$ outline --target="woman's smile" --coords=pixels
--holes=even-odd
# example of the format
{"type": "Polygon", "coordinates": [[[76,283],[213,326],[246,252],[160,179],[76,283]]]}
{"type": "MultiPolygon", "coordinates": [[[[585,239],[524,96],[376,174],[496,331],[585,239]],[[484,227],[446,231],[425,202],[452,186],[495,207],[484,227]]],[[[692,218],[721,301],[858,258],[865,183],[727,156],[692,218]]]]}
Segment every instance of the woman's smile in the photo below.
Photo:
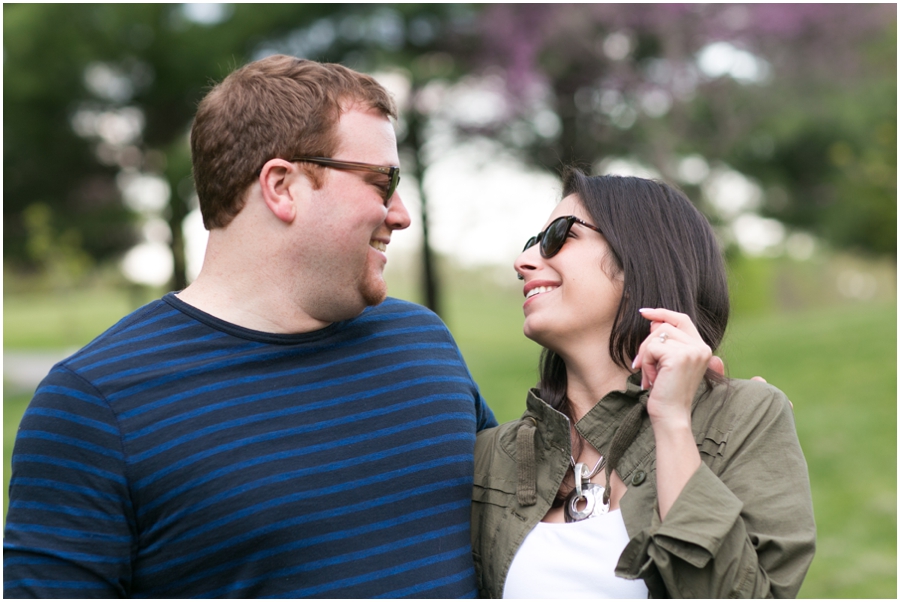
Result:
{"type": "Polygon", "coordinates": [[[559,283],[546,281],[547,280],[536,280],[525,285],[523,289],[523,293],[526,299],[523,305],[523,309],[527,304],[537,296],[556,290],[560,285],[559,283]]]}

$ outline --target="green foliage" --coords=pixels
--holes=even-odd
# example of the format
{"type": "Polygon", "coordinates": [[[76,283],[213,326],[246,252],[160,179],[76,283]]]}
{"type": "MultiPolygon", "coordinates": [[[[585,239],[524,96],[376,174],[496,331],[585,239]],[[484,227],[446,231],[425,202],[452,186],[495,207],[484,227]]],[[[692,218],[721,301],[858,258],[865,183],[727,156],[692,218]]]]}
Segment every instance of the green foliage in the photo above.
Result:
{"type": "Polygon", "coordinates": [[[793,227],[812,232],[836,247],[890,256],[896,254],[896,7],[883,5],[730,5],[659,5],[650,10],[643,4],[507,5],[490,5],[480,19],[485,62],[504,73],[514,110],[491,126],[493,137],[516,149],[533,165],[553,171],[560,162],[589,166],[609,157],[625,157],[650,166],[671,181],[679,181],[678,160],[687,155],[702,155],[712,166],[727,165],[752,178],[763,187],[762,211],[793,227]],[[713,41],[742,54],[744,62],[764,65],[752,77],[698,70],[698,57],[713,41]],[[559,117],[559,133],[549,138],[521,135],[521,129],[534,130],[535,115],[548,107],[559,117]]]}
{"type": "Polygon", "coordinates": [[[83,6],[71,5],[4,5],[4,254],[7,259],[32,262],[36,259],[26,253],[28,230],[25,223],[24,209],[34,205],[44,205],[54,210],[50,228],[55,237],[75,230],[80,236],[79,243],[91,257],[104,258],[132,244],[135,235],[129,227],[129,213],[121,209],[113,179],[114,171],[107,166],[97,164],[86,141],[76,136],[70,121],[80,98],[84,98],[83,69],[94,52],[90,47],[103,39],[83,6]],[[107,227],[99,237],[91,225],[100,223],[107,227]]]}
{"type": "Polygon", "coordinates": [[[838,248],[858,250],[874,254],[891,255],[896,254],[896,167],[897,163],[896,118],[896,80],[885,76],[866,79],[845,86],[839,94],[829,87],[816,88],[821,100],[810,110],[800,95],[788,88],[779,111],[773,111],[761,120],[760,132],[735,145],[728,158],[735,167],[759,179],[769,190],[765,212],[789,225],[817,233],[838,248]],[[761,153],[760,135],[770,144],[761,153]]]}
{"type": "Polygon", "coordinates": [[[187,133],[197,104],[210,85],[249,59],[267,37],[276,36],[339,9],[339,4],[229,5],[233,13],[218,23],[196,23],[186,18],[182,4],[10,4],[4,5],[4,257],[13,264],[44,267],[43,259],[28,253],[25,209],[38,203],[52,208],[54,237],[77,231],[83,251],[97,261],[116,257],[136,242],[135,215],[124,207],[115,177],[119,171],[143,171],[165,177],[172,191],[171,226],[179,228],[191,192],[187,133]],[[131,117],[143,123],[136,137],[110,136],[108,127],[117,118],[131,117]],[[107,86],[91,85],[91,73],[107,86]]]}
{"type": "Polygon", "coordinates": [[[770,112],[760,115],[758,130],[735,145],[726,158],[736,168],[758,179],[769,191],[763,212],[792,226],[816,233],[836,247],[883,255],[895,255],[897,248],[897,220],[896,61],[883,65],[885,58],[896,54],[896,25],[876,33],[862,51],[874,55],[855,77],[846,79],[838,90],[832,80],[809,87],[778,83],[779,100],[770,112]]]}
{"type": "Polygon", "coordinates": [[[278,52],[318,60],[341,63],[365,71],[400,67],[419,84],[433,78],[457,77],[461,70],[448,51],[461,45],[461,39],[448,34],[474,12],[466,5],[229,4],[220,6],[223,12],[212,20],[191,19],[185,4],[14,4],[4,6],[4,176],[4,256],[9,266],[53,271],[47,256],[28,253],[26,208],[40,204],[52,209],[50,235],[79,241],[79,250],[97,262],[116,258],[138,241],[137,215],[124,207],[116,179],[117,173],[148,173],[165,178],[172,192],[167,212],[175,270],[174,289],[186,286],[180,227],[194,197],[187,135],[197,104],[209,88],[237,67],[259,57],[278,52]],[[109,124],[125,117],[142,123],[135,137],[110,136],[109,124]]]}
{"type": "Polygon", "coordinates": [[[91,257],[82,250],[80,231],[70,228],[59,234],[53,229],[51,209],[44,203],[37,203],[27,206],[22,214],[27,236],[26,249],[29,256],[38,263],[44,265],[48,279],[63,285],[72,285],[87,272],[93,263],[91,257]]]}

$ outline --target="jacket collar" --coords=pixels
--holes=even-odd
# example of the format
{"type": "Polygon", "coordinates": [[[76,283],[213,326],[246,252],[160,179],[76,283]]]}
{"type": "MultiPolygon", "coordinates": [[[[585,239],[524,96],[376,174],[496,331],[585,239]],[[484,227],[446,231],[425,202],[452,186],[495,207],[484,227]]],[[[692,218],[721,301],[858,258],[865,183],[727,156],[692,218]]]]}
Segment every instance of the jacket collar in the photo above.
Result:
{"type": "MultiPolygon", "coordinates": [[[[641,397],[648,395],[649,391],[640,388],[641,376],[639,372],[629,376],[625,390],[613,391],[607,394],[586,414],[575,425],[580,434],[593,446],[603,454],[606,455],[616,429],[626,414],[641,397]]],[[[529,391],[526,403],[527,408],[521,419],[534,418],[541,439],[547,444],[563,449],[567,455],[571,455],[571,443],[569,435],[569,419],[540,398],[538,389],[534,388],[529,391]]],[[[654,439],[649,420],[645,420],[637,437],[621,461],[617,471],[624,480],[643,459],[654,450],[654,439]]]]}

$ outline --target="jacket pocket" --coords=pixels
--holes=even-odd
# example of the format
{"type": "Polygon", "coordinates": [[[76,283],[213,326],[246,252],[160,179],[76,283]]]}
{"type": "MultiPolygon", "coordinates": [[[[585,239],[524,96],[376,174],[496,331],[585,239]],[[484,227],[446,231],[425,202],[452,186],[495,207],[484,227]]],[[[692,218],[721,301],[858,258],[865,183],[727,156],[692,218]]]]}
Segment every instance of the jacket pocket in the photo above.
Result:
{"type": "Polygon", "coordinates": [[[515,501],[516,483],[488,475],[475,473],[473,484],[471,518],[473,558],[480,597],[494,597],[498,595],[486,585],[497,583],[499,578],[496,573],[499,568],[495,556],[500,548],[501,535],[501,526],[508,518],[515,501]]]}
{"type": "Polygon", "coordinates": [[[516,483],[508,480],[486,475],[476,473],[474,476],[472,499],[474,503],[483,503],[506,508],[510,506],[515,495],[516,489],[516,483]]]}

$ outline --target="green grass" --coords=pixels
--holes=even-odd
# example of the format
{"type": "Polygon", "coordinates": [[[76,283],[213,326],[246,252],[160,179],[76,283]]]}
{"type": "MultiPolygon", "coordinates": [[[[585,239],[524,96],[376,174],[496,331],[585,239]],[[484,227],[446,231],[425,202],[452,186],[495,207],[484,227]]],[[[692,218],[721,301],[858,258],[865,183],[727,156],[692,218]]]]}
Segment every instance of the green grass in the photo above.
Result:
{"type": "MultiPolygon", "coordinates": [[[[896,402],[896,305],[880,303],[797,313],[733,318],[722,352],[731,376],[745,378],[759,374],[786,392],[794,404],[798,433],[809,465],[818,530],[818,551],[800,595],[807,598],[896,598],[896,553],[896,402]]],[[[483,393],[500,421],[513,419],[521,414],[527,389],[535,383],[539,348],[521,334],[521,293],[502,289],[475,280],[456,285],[446,301],[444,318],[454,334],[483,393]]],[[[60,348],[83,345],[146,299],[132,301],[126,293],[93,291],[51,299],[41,297],[5,298],[4,339],[5,348],[60,348]]],[[[9,478],[9,461],[16,427],[30,396],[13,392],[4,385],[4,477],[9,478]]],[[[6,513],[8,486],[4,488],[4,518],[6,513]]]]}
{"type": "Polygon", "coordinates": [[[4,295],[3,339],[5,349],[25,349],[29,350],[78,348],[89,342],[131,311],[153,299],[150,292],[141,289],[90,288],[81,290],[71,290],[53,294],[41,293],[14,295],[4,295]]]}
{"type": "Polygon", "coordinates": [[[896,597],[896,552],[897,399],[896,306],[882,306],[824,311],[736,321],[725,348],[725,357],[733,375],[748,376],[759,373],[787,393],[793,401],[798,434],[808,462],[818,531],[818,552],[801,593],[802,597],[896,597]]]}

